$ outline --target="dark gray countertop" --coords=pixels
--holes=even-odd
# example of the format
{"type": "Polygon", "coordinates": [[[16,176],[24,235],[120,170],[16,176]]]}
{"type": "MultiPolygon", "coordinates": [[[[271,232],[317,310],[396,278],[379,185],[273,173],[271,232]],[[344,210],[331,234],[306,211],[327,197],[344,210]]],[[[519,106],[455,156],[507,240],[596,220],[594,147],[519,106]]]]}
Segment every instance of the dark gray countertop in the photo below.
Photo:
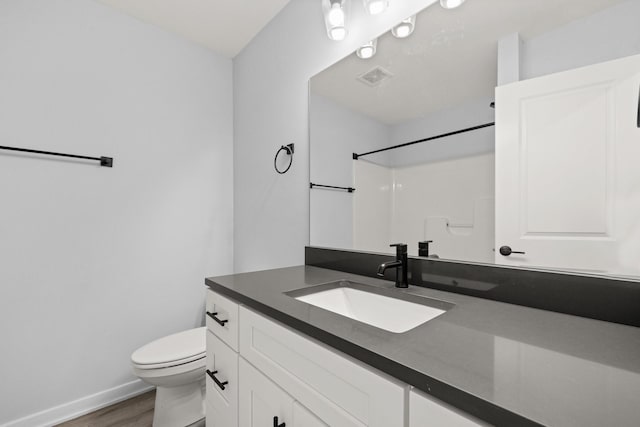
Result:
{"type": "Polygon", "coordinates": [[[347,280],[396,290],[392,282],[309,266],[287,268],[209,278],[205,282],[213,289],[284,323],[467,412],[497,425],[598,426],[640,426],[640,328],[556,313],[414,286],[398,291],[437,299],[455,304],[453,308],[437,318],[402,334],[388,332],[295,300],[284,292],[338,280],[347,280]]]}

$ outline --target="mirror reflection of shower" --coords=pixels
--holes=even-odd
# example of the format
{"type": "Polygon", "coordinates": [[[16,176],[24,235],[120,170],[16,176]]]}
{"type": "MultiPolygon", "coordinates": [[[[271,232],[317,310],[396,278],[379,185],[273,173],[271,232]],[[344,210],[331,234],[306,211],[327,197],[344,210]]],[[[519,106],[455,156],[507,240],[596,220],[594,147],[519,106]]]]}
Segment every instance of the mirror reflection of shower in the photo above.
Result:
{"type": "Polygon", "coordinates": [[[510,242],[495,243],[495,235],[504,224],[495,221],[496,180],[495,129],[492,125],[467,132],[456,132],[496,122],[495,88],[640,52],[635,39],[624,34],[640,35],[637,25],[629,23],[628,16],[638,16],[638,2],[626,0],[529,0],[518,2],[485,0],[466,2],[456,9],[445,9],[437,2],[416,15],[412,35],[398,39],[389,31],[377,36],[374,55],[365,60],[354,52],[310,79],[310,182],[353,188],[353,192],[310,189],[310,244],[318,246],[390,253],[389,243],[406,242],[411,255],[418,255],[418,242],[431,240],[430,253],[444,259],[496,263],[496,249],[510,242]],[[378,150],[427,139],[420,143],[383,151],[378,150]],[[598,29],[613,28],[605,38],[598,29]],[[429,139],[445,133],[445,138],[429,139]],[[587,44],[595,37],[599,43],[587,44]],[[568,49],[573,55],[562,55],[568,49]]]}

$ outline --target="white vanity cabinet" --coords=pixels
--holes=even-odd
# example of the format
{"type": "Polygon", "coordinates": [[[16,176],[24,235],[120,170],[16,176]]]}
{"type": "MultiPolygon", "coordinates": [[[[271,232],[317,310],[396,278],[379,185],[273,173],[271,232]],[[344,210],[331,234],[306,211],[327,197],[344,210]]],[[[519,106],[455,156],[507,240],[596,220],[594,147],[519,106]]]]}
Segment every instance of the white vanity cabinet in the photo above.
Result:
{"type": "Polygon", "coordinates": [[[293,402],[293,419],[294,425],[306,427],[328,427],[328,425],[323,422],[304,407],[298,402],[293,402]]]}
{"type": "Polygon", "coordinates": [[[238,317],[239,304],[208,289],[206,299],[207,350],[206,401],[206,425],[210,427],[233,427],[238,425],[239,355],[237,351],[238,347],[239,315],[238,317]]]}
{"type": "Polygon", "coordinates": [[[208,290],[206,300],[206,325],[208,329],[228,345],[232,349],[238,353],[238,345],[239,305],[235,302],[219,294],[208,290]]]}
{"type": "Polygon", "coordinates": [[[483,427],[489,425],[466,414],[416,390],[411,390],[409,397],[409,427],[423,427],[427,426],[442,427],[483,427]]]}
{"type": "Polygon", "coordinates": [[[216,309],[223,326],[217,321],[207,322],[207,379],[206,414],[208,427],[273,427],[276,416],[278,425],[285,423],[285,427],[441,427],[472,427],[486,425],[452,408],[413,390],[409,391],[410,386],[373,369],[314,340],[306,337],[252,310],[209,290],[207,300],[207,312],[216,309]],[[231,319],[235,319],[233,329],[229,328],[231,319]],[[229,343],[236,345],[237,351],[229,343]]]}
{"type": "Polygon", "coordinates": [[[239,359],[238,353],[234,351],[208,330],[207,335],[207,358],[206,397],[207,403],[206,412],[207,426],[238,426],[238,409],[239,371],[238,367],[239,359]]]}
{"type": "Polygon", "coordinates": [[[297,425],[307,427],[337,426],[344,427],[405,427],[405,398],[408,386],[377,372],[283,326],[210,290],[207,293],[207,423],[208,427],[259,426],[272,427],[275,416],[288,427],[297,425]]]}
{"type": "Polygon", "coordinates": [[[241,356],[290,394],[326,424],[332,426],[404,427],[404,408],[406,385],[363,366],[359,363],[291,330],[244,307],[240,307],[240,332],[239,343],[241,356]]]}
{"type": "Polygon", "coordinates": [[[281,425],[283,422],[287,426],[292,425],[294,399],[243,359],[240,359],[240,404],[239,425],[249,427],[269,427],[281,425]]]}
{"type": "Polygon", "coordinates": [[[269,379],[241,357],[240,362],[240,385],[239,426],[246,427],[268,427],[284,425],[288,427],[328,427],[322,421],[269,379]]]}

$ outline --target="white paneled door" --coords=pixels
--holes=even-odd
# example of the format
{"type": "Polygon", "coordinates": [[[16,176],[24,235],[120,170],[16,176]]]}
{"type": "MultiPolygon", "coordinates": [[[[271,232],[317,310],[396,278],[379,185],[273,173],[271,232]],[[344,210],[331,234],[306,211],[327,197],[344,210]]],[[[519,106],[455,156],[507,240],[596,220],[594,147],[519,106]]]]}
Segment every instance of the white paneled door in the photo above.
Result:
{"type": "Polygon", "coordinates": [[[535,266],[635,275],[640,274],[640,130],[638,121],[640,96],[640,55],[630,57],[499,87],[496,91],[496,262],[500,264],[535,266]],[[500,247],[509,246],[514,253],[510,255],[501,254],[500,247]]]}

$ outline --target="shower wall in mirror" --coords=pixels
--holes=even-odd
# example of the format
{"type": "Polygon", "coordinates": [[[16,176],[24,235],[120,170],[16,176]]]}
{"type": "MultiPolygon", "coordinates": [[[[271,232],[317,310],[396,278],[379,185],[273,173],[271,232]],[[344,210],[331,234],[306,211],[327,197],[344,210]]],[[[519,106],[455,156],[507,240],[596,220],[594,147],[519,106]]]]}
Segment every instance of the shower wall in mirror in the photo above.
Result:
{"type": "MultiPolygon", "coordinates": [[[[636,17],[640,16],[640,0],[468,0],[459,8],[445,11],[437,2],[416,16],[414,32],[407,38],[396,38],[389,32],[379,36],[374,57],[362,60],[354,53],[310,79],[310,181],[317,184],[356,188],[353,193],[336,189],[310,189],[310,243],[317,246],[391,253],[390,243],[408,242],[410,255],[418,255],[418,242],[431,240],[429,255],[443,259],[570,269],[620,275],[640,275],[640,261],[623,269],[586,268],[584,263],[575,263],[569,258],[537,263],[518,253],[525,240],[496,241],[503,224],[495,205],[504,206],[504,200],[496,202],[496,193],[503,194],[503,182],[496,181],[496,155],[496,135],[511,126],[496,100],[496,88],[517,88],[522,82],[625,57],[640,54],[640,30],[636,17]],[[448,133],[456,134],[390,150],[383,149],[448,133]],[[500,255],[499,248],[510,245],[511,256],[500,255]],[[476,126],[485,126],[474,130],[456,133],[476,126]]],[[[548,240],[566,237],[577,241],[594,233],[586,230],[555,232],[548,240]]],[[[640,246],[631,245],[640,255],[640,246]]],[[[524,238],[541,239],[534,235],[524,238]]]]}

